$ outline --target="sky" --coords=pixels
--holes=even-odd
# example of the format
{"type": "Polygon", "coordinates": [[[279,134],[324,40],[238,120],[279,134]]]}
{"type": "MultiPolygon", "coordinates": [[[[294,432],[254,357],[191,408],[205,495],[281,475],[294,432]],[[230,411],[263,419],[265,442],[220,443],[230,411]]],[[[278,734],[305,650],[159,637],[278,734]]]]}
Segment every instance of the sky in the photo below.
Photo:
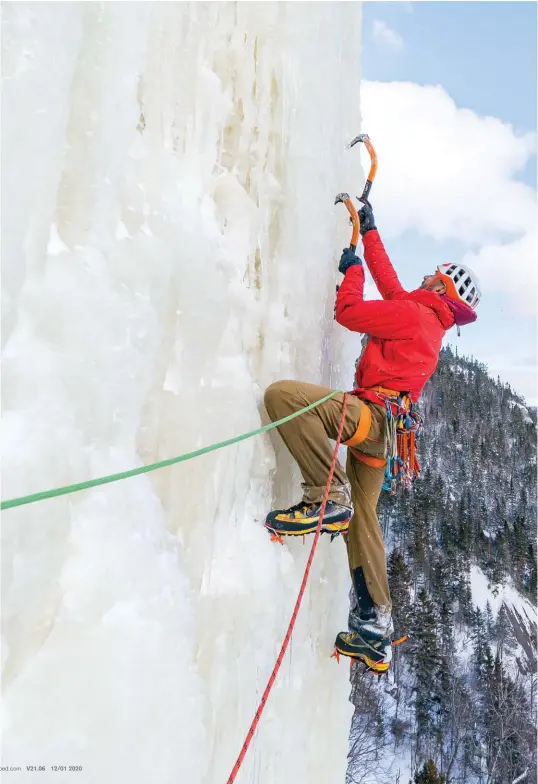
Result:
{"type": "MultiPolygon", "coordinates": [[[[537,379],[538,219],[536,200],[537,60],[537,3],[531,2],[364,2],[363,6],[363,48],[361,56],[364,81],[361,94],[362,130],[370,135],[377,151],[380,166],[371,196],[378,229],[405,288],[418,288],[424,275],[434,272],[437,264],[449,261],[461,262],[477,273],[483,292],[476,323],[461,328],[461,336],[450,330],[445,341],[457,349],[459,354],[475,357],[533,405],[538,405],[537,379]]],[[[368,165],[367,153],[363,151],[365,169],[368,165]]]]}

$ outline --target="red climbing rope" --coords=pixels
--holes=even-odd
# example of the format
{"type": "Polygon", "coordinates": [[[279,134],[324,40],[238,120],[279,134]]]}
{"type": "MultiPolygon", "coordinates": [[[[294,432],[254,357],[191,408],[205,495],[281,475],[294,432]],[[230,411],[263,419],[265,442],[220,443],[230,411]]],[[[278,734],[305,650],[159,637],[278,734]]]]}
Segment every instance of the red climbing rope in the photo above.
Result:
{"type": "Polygon", "coordinates": [[[290,622],[274,667],[267,684],[236,762],[226,784],[234,782],[245,757],[251,741],[255,732],[270,692],[272,688],[286,652],[300,607],[307,582],[316,547],[320,536],[323,519],[334,472],[337,460],[343,429],[347,406],[347,396],[344,392],[342,413],[326,487],[324,494],[316,531],[299,592],[290,622]]]}

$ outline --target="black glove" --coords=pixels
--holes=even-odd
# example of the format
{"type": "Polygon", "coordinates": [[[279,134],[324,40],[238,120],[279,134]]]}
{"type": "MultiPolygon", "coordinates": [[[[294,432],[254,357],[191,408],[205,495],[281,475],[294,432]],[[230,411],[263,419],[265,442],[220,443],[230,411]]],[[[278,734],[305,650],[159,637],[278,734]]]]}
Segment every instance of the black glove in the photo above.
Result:
{"type": "Polygon", "coordinates": [[[368,231],[376,229],[375,220],[372,209],[371,205],[367,201],[360,210],[358,214],[360,222],[360,233],[363,237],[368,231]]]}
{"type": "Polygon", "coordinates": [[[341,273],[345,274],[350,267],[358,264],[362,266],[362,261],[355,253],[352,249],[348,247],[343,250],[338,268],[341,273]]]}

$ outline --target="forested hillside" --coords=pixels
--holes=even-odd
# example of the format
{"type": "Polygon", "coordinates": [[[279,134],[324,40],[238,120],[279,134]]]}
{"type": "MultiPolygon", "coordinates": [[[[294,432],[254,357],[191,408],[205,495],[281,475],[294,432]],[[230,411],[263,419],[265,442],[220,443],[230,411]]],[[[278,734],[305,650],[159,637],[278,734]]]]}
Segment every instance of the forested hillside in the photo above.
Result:
{"type": "Polygon", "coordinates": [[[352,701],[355,705],[348,781],[432,784],[509,784],[536,781],[535,705],[536,685],[536,415],[508,386],[492,379],[484,366],[474,360],[458,357],[448,348],[442,352],[437,370],[425,389],[419,407],[426,421],[420,444],[422,475],[411,492],[400,488],[395,495],[381,494],[380,517],[387,543],[396,635],[410,634],[407,642],[395,649],[394,682],[379,682],[355,663],[351,669],[352,701]]]}

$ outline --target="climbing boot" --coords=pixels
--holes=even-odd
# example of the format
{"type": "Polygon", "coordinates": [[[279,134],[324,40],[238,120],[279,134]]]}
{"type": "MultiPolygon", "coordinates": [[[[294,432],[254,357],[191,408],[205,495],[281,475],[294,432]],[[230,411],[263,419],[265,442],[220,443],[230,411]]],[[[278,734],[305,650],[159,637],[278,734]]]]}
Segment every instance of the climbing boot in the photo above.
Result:
{"type": "Polygon", "coordinates": [[[351,609],[348,618],[348,626],[351,631],[355,631],[362,635],[373,636],[377,638],[390,638],[394,632],[394,627],[391,614],[390,612],[384,612],[378,607],[374,606],[372,609],[360,611],[357,607],[351,609]]]}
{"type": "MultiPolygon", "coordinates": [[[[265,526],[273,533],[280,535],[302,535],[316,532],[322,506],[322,503],[308,503],[303,501],[285,510],[274,510],[266,518],[265,526]]],[[[326,507],[320,532],[330,533],[334,536],[342,533],[347,533],[353,510],[351,506],[342,505],[332,501],[328,501],[326,507]]]]}
{"type": "Polygon", "coordinates": [[[394,630],[390,605],[382,606],[376,605],[371,598],[366,581],[363,568],[359,566],[352,570],[352,580],[353,586],[350,596],[350,610],[348,620],[348,627],[350,631],[355,631],[360,634],[364,633],[380,637],[392,637],[394,630]]]}
{"type": "Polygon", "coordinates": [[[392,643],[390,637],[374,635],[364,631],[360,633],[355,631],[338,633],[335,642],[336,656],[340,655],[363,661],[369,670],[380,674],[388,671],[392,658],[392,643]]]}

